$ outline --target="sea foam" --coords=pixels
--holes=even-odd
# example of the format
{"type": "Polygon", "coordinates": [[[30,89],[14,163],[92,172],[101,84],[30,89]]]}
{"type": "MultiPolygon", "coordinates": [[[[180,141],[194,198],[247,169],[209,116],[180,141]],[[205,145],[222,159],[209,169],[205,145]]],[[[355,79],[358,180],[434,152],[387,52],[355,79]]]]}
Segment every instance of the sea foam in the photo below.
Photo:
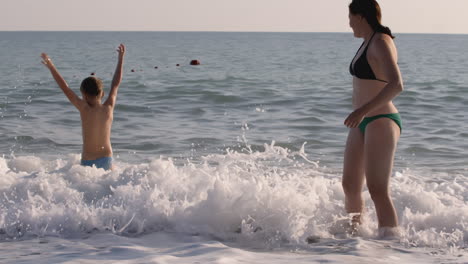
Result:
{"type": "MultiPolygon", "coordinates": [[[[53,160],[32,156],[0,158],[0,240],[24,239],[51,236],[67,238],[72,237],[81,237],[93,232],[108,232],[123,236],[136,236],[161,231],[210,237],[219,240],[266,248],[277,248],[286,245],[305,245],[307,237],[314,236],[320,239],[346,238],[346,225],[348,217],[344,211],[340,172],[321,166],[308,157],[303,148],[296,152],[272,144],[265,146],[264,151],[235,152],[228,149],[225,154],[208,155],[196,162],[188,160],[183,162],[164,157],[154,158],[150,163],[130,164],[117,160],[114,171],[79,166],[79,155],[71,155],[53,160]]],[[[451,181],[424,181],[419,172],[408,169],[397,173],[391,179],[392,194],[399,217],[402,234],[398,242],[407,247],[429,247],[447,249],[464,249],[468,240],[468,183],[466,175],[455,175],[451,181]]],[[[358,234],[365,238],[377,238],[377,229],[375,211],[367,191],[363,190],[366,203],[365,223],[358,234]]]]}

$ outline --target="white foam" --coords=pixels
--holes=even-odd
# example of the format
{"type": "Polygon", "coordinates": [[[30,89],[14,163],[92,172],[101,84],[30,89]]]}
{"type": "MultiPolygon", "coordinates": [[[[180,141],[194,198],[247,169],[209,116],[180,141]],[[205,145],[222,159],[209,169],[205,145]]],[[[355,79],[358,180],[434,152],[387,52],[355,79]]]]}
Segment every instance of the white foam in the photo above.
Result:
{"type": "MultiPolygon", "coordinates": [[[[183,234],[197,234],[243,245],[265,248],[279,248],[288,245],[305,246],[307,237],[313,235],[327,240],[346,237],[344,223],[348,220],[343,208],[343,196],[340,173],[320,168],[317,163],[304,160],[306,156],[304,148],[295,153],[272,144],[265,146],[264,152],[238,153],[230,150],[224,155],[211,155],[204,157],[202,163],[195,164],[188,161],[179,167],[169,158],[154,159],[150,163],[128,164],[117,161],[114,171],[79,166],[79,155],[71,155],[63,159],[47,160],[32,156],[0,160],[0,239],[7,240],[20,237],[37,236],[54,236],[69,237],[82,236],[94,231],[108,231],[119,235],[146,234],[161,230],[183,234]]],[[[392,178],[393,195],[400,220],[402,233],[399,244],[409,247],[428,247],[441,248],[448,251],[465,248],[468,238],[467,178],[460,174],[451,181],[435,183],[423,181],[415,171],[407,170],[392,178]]],[[[376,217],[369,195],[364,193],[368,213],[363,216],[364,222],[359,234],[365,238],[371,239],[377,237],[376,217]]]]}
{"type": "MultiPolygon", "coordinates": [[[[19,243],[3,243],[0,253],[5,259],[13,259],[17,262],[26,263],[76,263],[152,263],[169,264],[201,263],[226,264],[243,263],[260,264],[269,263],[273,264],[294,263],[300,264],[323,263],[339,264],[344,263],[354,264],[367,263],[383,263],[388,264],[399,263],[418,264],[435,263],[435,258],[418,251],[395,247],[387,242],[383,243],[379,241],[367,241],[360,239],[349,239],[337,241],[325,241],[308,248],[295,249],[287,248],[281,250],[265,251],[247,250],[234,246],[230,243],[211,240],[198,236],[191,236],[173,233],[159,232],[137,237],[124,237],[113,234],[96,234],[90,235],[84,239],[65,239],[53,237],[23,241],[19,243]]],[[[445,262],[460,263],[465,259],[458,257],[447,257],[445,262]]]]}

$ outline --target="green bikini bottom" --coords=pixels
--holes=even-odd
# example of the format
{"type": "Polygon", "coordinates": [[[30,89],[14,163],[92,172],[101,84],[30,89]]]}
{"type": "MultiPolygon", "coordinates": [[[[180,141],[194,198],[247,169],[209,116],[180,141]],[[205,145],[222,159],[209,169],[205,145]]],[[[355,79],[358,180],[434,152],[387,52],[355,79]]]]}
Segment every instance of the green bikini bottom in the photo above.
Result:
{"type": "Polygon", "coordinates": [[[364,118],[362,122],[359,125],[359,129],[363,132],[361,133],[365,133],[365,130],[368,124],[378,119],[383,118],[388,118],[392,120],[400,127],[400,132],[402,129],[402,123],[401,118],[399,113],[393,113],[389,114],[385,114],[368,117],[364,118]]]}

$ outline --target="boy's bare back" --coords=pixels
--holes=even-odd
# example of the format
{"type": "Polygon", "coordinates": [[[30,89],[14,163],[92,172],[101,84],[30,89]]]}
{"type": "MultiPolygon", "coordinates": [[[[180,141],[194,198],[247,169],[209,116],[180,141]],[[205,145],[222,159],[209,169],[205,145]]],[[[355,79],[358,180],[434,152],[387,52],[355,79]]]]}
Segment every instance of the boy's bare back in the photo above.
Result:
{"type": "MultiPolygon", "coordinates": [[[[116,100],[118,90],[122,77],[123,60],[125,53],[125,47],[122,43],[118,49],[118,63],[116,68],[108,98],[104,103],[101,103],[104,95],[102,87],[102,82],[98,79],[94,77],[89,77],[83,80],[80,89],[82,94],[82,98],[78,97],[68,86],[66,82],[58,72],[48,55],[44,53],[42,55],[43,60],[42,63],[48,67],[57,83],[72,104],[79,110],[82,124],[83,147],[82,156],[82,161],[93,161],[104,158],[111,158],[113,154],[110,139],[113,116],[113,112],[116,100]]],[[[97,164],[92,164],[98,166],[97,164]]]]}
{"type": "Polygon", "coordinates": [[[82,126],[83,145],[82,160],[94,160],[103,157],[111,157],[113,153],[110,140],[111,129],[113,118],[113,107],[103,104],[98,105],[85,105],[80,111],[82,126]]]}

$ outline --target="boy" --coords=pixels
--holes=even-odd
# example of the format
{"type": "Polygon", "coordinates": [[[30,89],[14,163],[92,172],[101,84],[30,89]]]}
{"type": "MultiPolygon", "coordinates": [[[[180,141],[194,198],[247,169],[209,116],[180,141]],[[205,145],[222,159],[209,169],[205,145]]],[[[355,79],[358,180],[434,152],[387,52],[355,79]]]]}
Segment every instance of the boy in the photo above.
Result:
{"type": "Polygon", "coordinates": [[[50,71],[54,79],[72,104],[79,110],[82,124],[83,147],[82,154],[81,165],[86,166],[94,166],[107,170],[112,169],[112,149],[110,139],[111,128],[113,119],[113,112],[118,90],[122,77],[122,73],[123,61],[125,53],[125,47],[122,43],[118,48],[118,63],[113,78],[110,92],[106,101],[102,105],[101,101],[104,95],[102,85],[102,81],[94,77],[88,77],[82,81],[80,89],[82,94],[82,98],[78,97],[68,86],[66,82],[59,73],[47,54],[42,53],[42,62],[50,71]]]}

